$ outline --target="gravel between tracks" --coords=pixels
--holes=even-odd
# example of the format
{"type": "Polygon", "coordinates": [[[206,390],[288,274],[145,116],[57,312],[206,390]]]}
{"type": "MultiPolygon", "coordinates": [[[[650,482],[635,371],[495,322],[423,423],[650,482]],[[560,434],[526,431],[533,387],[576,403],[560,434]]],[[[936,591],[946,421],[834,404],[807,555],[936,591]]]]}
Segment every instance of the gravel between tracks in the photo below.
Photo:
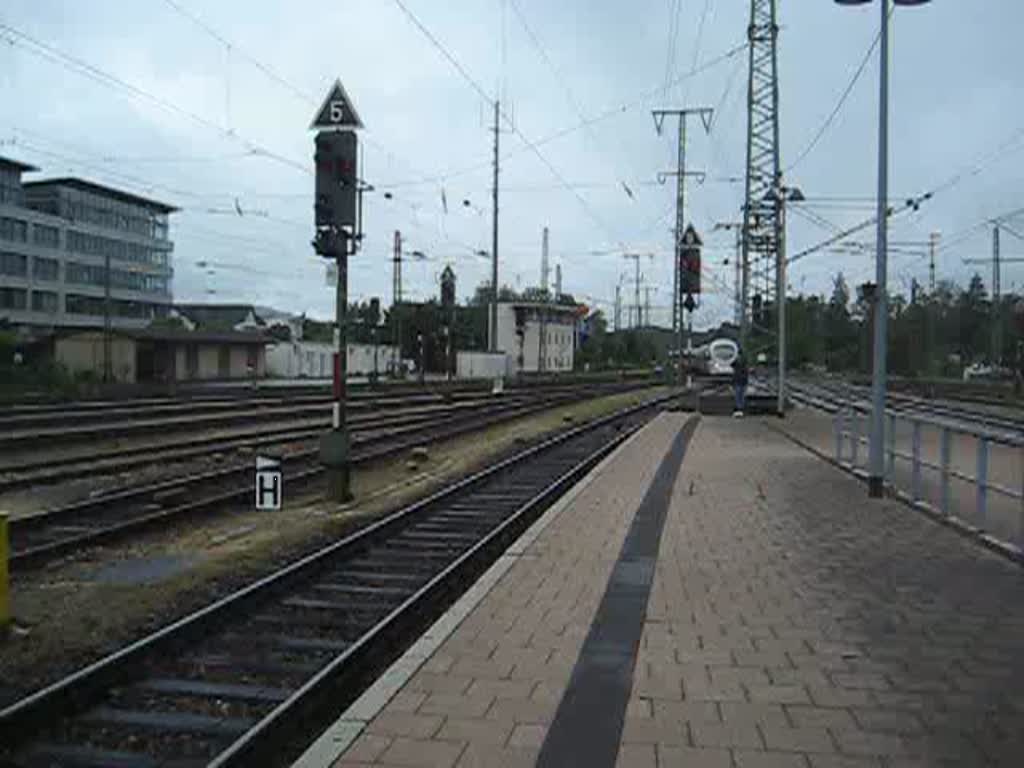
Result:
{"type": "Polygon", "coordinates": [[[413,470],[405,457],[386,461],[353,474],[357,502],[341,508],[319,500],[315,489],[302,498],[290,497],[285,510],[275,514],[250,511],[216,516],[155,533],[125,545],[93,549],[39,571],[19,576],[12,588],[15,629],[0,641],[0,707],[218,598],[349,531],[368,520],[399,507],[437,487],[519,449],[519,443],[567,427],[564,417],[571,414],[578,423],[629,405],[662,390],[657,388],[583,401],[431,446],[429,460],[413,470]],[[154,579],[125,584],[111,569],[128,565],[154,579]]]}

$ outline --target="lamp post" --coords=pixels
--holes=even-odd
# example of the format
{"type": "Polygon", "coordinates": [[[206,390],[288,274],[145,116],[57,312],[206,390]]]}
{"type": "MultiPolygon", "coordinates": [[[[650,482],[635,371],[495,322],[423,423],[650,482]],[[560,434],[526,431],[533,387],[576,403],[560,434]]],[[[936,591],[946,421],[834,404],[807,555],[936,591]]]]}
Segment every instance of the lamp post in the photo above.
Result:
{"type": "MultiPolygon", "coordinates": [[[[888,205],[888,122],[889,58],[889,18],[890,0],[881,0],[879,141],[876,254],[876,291],[874,311],[874,338],[871,429],[869,451],[869,497],[882,498],[884,490],[884,416],[887,382],[887,227],[888,205]]],[[[891,0],[898,6],[910,6],[923,5],[931,0],[891,0]]],[[[834,0],[838,5],[864,5],[873,0],[834,0]]]]}
{"type": "Polygon", "coordinates": [[[783,186],[780,175],[766,197],[778,204],[778,214],[776,287],[777,336],[777,416],[785,417],[787,359],[786,338],[786,299],[787,287],[786,268],[787,264],[786,247],[786,202],[801,202],[806,199],[800,188],[783,186]]]}

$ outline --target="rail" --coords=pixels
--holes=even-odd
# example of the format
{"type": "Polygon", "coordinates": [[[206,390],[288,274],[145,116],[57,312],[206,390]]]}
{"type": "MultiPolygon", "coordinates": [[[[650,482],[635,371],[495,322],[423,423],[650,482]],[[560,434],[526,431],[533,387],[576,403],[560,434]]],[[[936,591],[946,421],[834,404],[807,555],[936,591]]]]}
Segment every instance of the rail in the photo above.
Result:
{"type": "MultiPolygon", "coordinates": [[[[1007,548],[1019,559],[1024,559],[1024,438],[1012,434],[969,425],[948,419],[899,412],[886,409],[885,482],[898,495],[914,505],[934,514],[955,526],[1001,548],[1007,548]],[[998,451],[1002,467],[1009,467],[1016,461],[1016,480],[1013,486],[993,480],[992,457],[994,449],[998,451]],[[992,520],[993,498],[1009,500],[1016,521],[992,520]],[[931,458],[925,448],[925,436],[937,438],[937,457],[931,458]],[[966,483],[971,491],[967,495],[954,493],[954,481],[966,483]],[[937,493],[929,494],[929,479],[936,481],[937,493]],[[963,455],[972,471],[955,459],[963,455]],[[904,445],[909,436],[909,449],[904,445]]],[[[860,450],[870,442],[869,409],[853,403],[833,401],[827,409],[832,412],[835,461],[856,474],[867,474],[867,451],[860,450]]],[[[1005,506],[1000,509],[1002,519],[1009,510],[1005,506]]]]}

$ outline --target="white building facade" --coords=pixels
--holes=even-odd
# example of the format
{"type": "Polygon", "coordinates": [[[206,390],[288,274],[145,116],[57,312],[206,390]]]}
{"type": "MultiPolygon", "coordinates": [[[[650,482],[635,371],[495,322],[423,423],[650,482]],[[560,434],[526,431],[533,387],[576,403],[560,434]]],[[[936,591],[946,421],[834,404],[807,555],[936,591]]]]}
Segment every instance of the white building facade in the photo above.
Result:
{"type": "Polygon", "coordinates": [[[525,302],[499,302],[497,311],[498,319],[497,347],[508,356],[508,371],[510,375],[517,373],[552,373],[569,372],[573,371],[577,324],[577,307],[571,306],[525,302]]]}

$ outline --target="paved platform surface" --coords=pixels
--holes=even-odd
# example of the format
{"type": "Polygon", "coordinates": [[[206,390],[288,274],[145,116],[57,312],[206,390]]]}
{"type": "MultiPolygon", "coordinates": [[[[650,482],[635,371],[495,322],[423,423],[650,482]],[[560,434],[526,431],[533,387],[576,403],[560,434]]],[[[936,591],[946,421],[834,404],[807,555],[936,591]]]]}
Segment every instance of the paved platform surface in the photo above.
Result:
{"type": "Polygon", "coordinates": [[[821,461],[756,419],[701,418],[668,494],[649,491],[665,484],[664,459],[678,450],[685,414],[663,414],[597,469],[570,501],[554,511],[510,566],[492,577],[479,601],[450,622],[454,628],[432,650],[412,659],[416,669],[376,714],[348,720],[359,734],[333,765],[337,768],[365,766],[728,766],[733,768],[1024,765],[1024,571],[895,501],[868,502],[863,484],[821,461]],[[602,640],[621,641],[606,614],[609,598],[643,596],[647,603],[626,671],[602,640]],[[641,560],[623,560],[640,535],[634,521],[663,506],[664,522],[652,577],[645,580],[641,560]],[[603,674],[608,698],[578,704],[621,712],[616,718],[597,717],[589,734],[571,728],[581,680],[603,674]],[[566,735],[577,739],[587,763],[565,756],[566,735]]]}

